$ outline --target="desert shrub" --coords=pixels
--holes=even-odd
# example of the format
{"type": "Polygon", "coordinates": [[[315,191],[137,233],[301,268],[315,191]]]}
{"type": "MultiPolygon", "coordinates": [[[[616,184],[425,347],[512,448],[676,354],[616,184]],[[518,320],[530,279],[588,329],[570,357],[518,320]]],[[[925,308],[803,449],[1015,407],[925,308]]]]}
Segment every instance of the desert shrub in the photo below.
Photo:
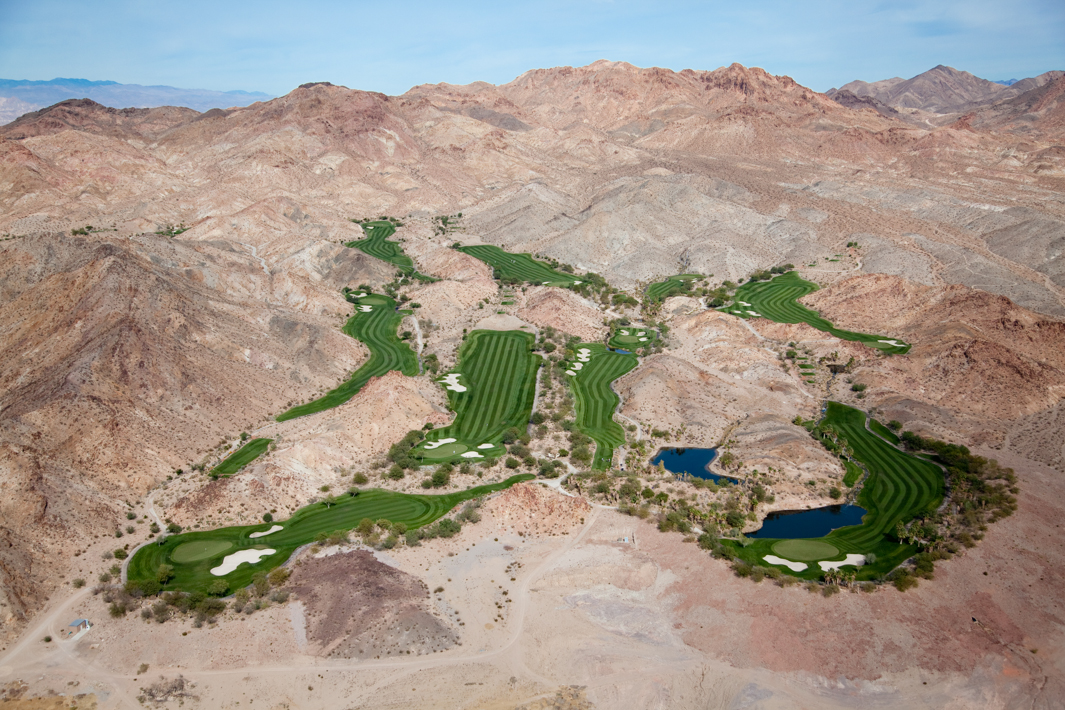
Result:
{"type": "Polygon", "coordinates": [[[353,475],[353,483],[360,485],[366,484],[369,480],[367,476],[363,473],[360,472],[353,475]]]}
{"type": "Polygon", "coordinates": [[[829,490],[829,495],[832,499],[837,500],[842,496],[842,492],[837,486],[832,486],[829,490]]]}
{"type": "Polygon", "coordinates": [[[505,462],[505,466],[509,469],[516,469],[522,464],[519,460],[513,457],[508,457],[505,462]]]}
{"type": "Polygon", "coordinates": [[[752,567],[747,563],[741,560],[734,560],[731,567],[736,576],[742,578],[751,576],[752,572],[752,567]]]}
{"type": "Polygon", "coordinates": [[[449,464],[443,464],[432,474],[431,481],[431,486],[435,488],[447,487],[450,483],[450,478],[453,467],[449,464]]]}
{"type": "Polygon", "coordinates": [[[208,594],[216,597],[225,596],[229,590],[229,584],[226,580],[221,579],[213,581],[208,588],[208,594]]]}
{"type": "Polygon", "coordinates": [[[867,385],[863,383],[853,383],[851,386],[851,390],[855,392],[862,392],[867,389],[867,385]]]}
{"type": "Polygon", "coordinates": [[[123,560],[127,558],[128,554],[126,550],[122,548],[118,548],[112,553],[115,559],[123,560]]]}
{"type": "Polygon", "coordinates": [[[821,591],[824,597],[829,597],[839,592],[840,590],[839,586],[835,584],[825,584],[821,591]]]}

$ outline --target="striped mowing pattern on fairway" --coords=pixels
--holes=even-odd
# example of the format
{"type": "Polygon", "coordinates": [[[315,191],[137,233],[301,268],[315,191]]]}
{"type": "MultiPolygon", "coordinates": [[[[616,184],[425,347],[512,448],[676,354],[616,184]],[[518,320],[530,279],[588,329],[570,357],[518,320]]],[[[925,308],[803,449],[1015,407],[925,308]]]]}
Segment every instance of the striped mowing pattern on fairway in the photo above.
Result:
{"type": "Polygon", "coordinates": [[[767,282],[750,282],[740,287],[735,293],[732,304],[718,309],[742,318],[761,317],[780,323],[805,323],[816,329],[823,331],[843,340],[858,342],[891,354],[904,354],[910,349],[910,345],[888,337],[855,332],[838,329],[829,321],[821,317],[817,312],[799,304],[796,300],[818,289],[817,285],[801,278],[797,272],[792,271],[778,276],[767,282]]]}
{"type": "MultiPolygon", "coordinates": [[[[841,551],[837,558],[842,559],[845,554],[876,554],[877,560],[858,569],[858,579],[872,579],[889,572],[918,550],[915,546],[897,543],[892,535],[898,522],[906,523],[915,518],[935,511],[943,500],[944,478],[938,466],[919,457],[900,451],[866,429],[864,412],[835,402],[829,402],[823,424],[833,426],[852,448],[855,458],[867,468],[869,473],[858,499],[858,504],[868,511],[861,524],[837,529],[820,539],[841,551]]],[[[764,555],[772,552],[776,539],[761,538],[745,546],[732,545],[738,556],[751,564],[765,565],[764,555]]],[[[821,569],[812,564],[809,569],[796,573],[781,569],[786,573],[807,578],[821,577],[821,569]]],[[[855,478],[855,470],[848,466],[848,475],[855,478]]]]}
{"type": "Polygon", "coordinates": [[[674,295],[681,294],[686,292],[686,284],[692,281],[703,278],[701,274],[681,274],[672,276],[663,281],[650,284],[646,290],[646,294],[649,301],[653,302],[657,302],[674,295]]]}
{"type": "Polygon", "coordinates": [[[563,273],[555,270],[543,262],[535,260],[528,253],[510,253],[492,245],[475,245],[457,248],[463,252],[469,254],[493,267],[497,278],[515,279],[538,285],[568,286],[581,281],[580,277],[563,273]]]}
{"type": "Polygon", "coordinates": [[[944,488],[943,474],[937,465],[898,450],[867,430],[865,426],[867,415],[860,410],[834,402],[829,402],[823,424],[833,425],[854,451],[854,457],[866,466],[870,474],[859,497],[859,504],[868,511],[861,525],[837,529],[825,537],[845,552],[867,552],[887,534],[893,532],[899,521],[906,522],[921,514],[934,511],[942,500],[944,488]]]}
{"type": "Polygon", "coordinates": [[[579,429],[597,443],[592,468],[605,469],[610,467],[615,448],[625,443],[624,429],[612,418],[620,399],[611,388],[611,383],[637,366],[638,360],[636,356],[611,352],[601,344],[580,343],[576,350],[587,349],[590,353],[587,362],[581,363],[582,367],[575,376],[567,378],[574,392],[576,423],[579,429]]]}
{"type": "Polygon", "coordinates": [[[228,456],[213,469],[213,473],[223,476],[228,476],[233,474],[265,452],[273,439],[265,438],[253,438],[239,449],[228,456]]]}
{"type": "Polygon", "coordinates": [[[283,564],[299,546],[313,542],[318,534],[354,529],[364,517],[376,521],[384,518],[394,523],[403,523],[411,529],[433,522],[461,503],[476,497],[507,488],[517,482],[533,478],[531,473],[510,477],[506,481],[439,496],[406,494],[376,489],[364,491],[357,496],[341,495],[329,508],[322,503],[311,504],[299,510],[288,520],[254,525],[190,532],[161,539],[162,544],[150,544],[138,550],[128,564],[128,578],[137,581],[155,579],[160,564],[171,564],[174,576],[165,589],[188,591],[205,591],[217,578],[209,572],[219,565],[225,556],[241,550],[271,548],[277,551],[253,565],[244,564],[223,577],[229,584],[230,591],[246,586],[256,572],[267,572],[283,564]],[[184,563],[174,559],[171,553],[179,546],[198,541],[233,543],[214,555],[184,563]],[[282,525],[282,529],[263,538],[251,538],[249,534],[268,530],[274,524],[282,525]]]}
{"type": "Polygon", "coordinates": [[[458,381],[466,391],[445,390],[456,415],[455,421],[448,426],[430,431],[426,436],[426,441],[416,447],[413,453],[440,462],[447,460],[464,460],[460,451],[447,458],[429,456],[424,444],[452,437],[467,450],[478,453],[483,457],[497,457],[505,453],[501,441],[506,428],[515,427],[524,432],[531,414],[537,370],[542,358],[530,351],[535,340],[532,334],[520,331],[490,331],[478,330],[470,334],[460,350],[458,366],[454,372],[459,374],[458,381]],[[480,445],[489,443],[495,445],[489,449],[477,449],[480,445]]]}
{"type": "Polygon", "coordinates": [[[345,246],[358,249],[371,256],[392,264],[406,273],[414,272],[414,262],[410,257],[406,256],[399,242],[389,241],[387,238],[395,233],[395,227],[390,221],[376,221],[362,224],[362,228],[367,235],[366,239],[348,242],[345,246]]]}
{"type": "Polygon", "coordinates": [[[283,421],[315,413],[341,405],[351,399],[371,378],[383,375],[392,370],[397,370],[408,376],[416,376],[419,371],[417,356],[406,343],[397,337],[397,329],[404,316],[395,310],[396,302],[385,295],[371,294],[358,298],[352,293],[348,293],[347,300],[355,305],[355,313],[347,322],[341,331],[363,343],[370,349],[370,357],[347,381],[318,399],[292,408],[277,417],[277,421],[283,421]]]}

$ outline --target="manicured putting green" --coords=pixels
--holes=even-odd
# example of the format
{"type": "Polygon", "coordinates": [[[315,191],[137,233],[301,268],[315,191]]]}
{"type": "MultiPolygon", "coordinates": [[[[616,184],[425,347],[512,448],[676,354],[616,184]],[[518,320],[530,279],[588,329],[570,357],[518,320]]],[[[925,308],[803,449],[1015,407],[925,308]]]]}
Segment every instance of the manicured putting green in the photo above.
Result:
{"type": "Polygon", "coordinates": [[[228,456],[213,469],[213,473],[223,476],[228,476],[237,472],[243,467],[250,463],[266,451],[273,439],[265,438],[253,438],[239,449],[228,456]]]}
{"type": "Polygon", "coordinates": [[[184,543],[174,548],[171,554],[171,558],[174,562],[183,563],[195,562],[207,559],[223,553],[233,547],[233,542],[221,540],[199,540],[197,541],[184,543]]]}
{"type": "Polygon", "coordinates": [[[651,346],[657,339],[657,332],[645,326],[626,326],[617,328],[608,338],[609,347],[631,350],[651,346]]]}
{"type": "Polygon", "coordinates": [[[654,302],[661,301],[672,296],[689,293],[691,289],[691,283],[696,280],[704,278],[701,274],[680,274],[672,276],[663,281],[650,284],[647,288],[646,292],[648,300],[654,302]]]}
{"type": "Polygon", "coordinates": [[[458,247],[459,251],[469,254],[493,267],[495,278],[528,282],[537,285],[568,286],[582,282],[580,277],[554,270],[546,263],[533,259],[531,255],[526,253],[510,253],[492,245],[473,245],[475,246],[458,247]]]}
{"type": "Polygon", "coordinates": [[[469,448],[466,444],[456,443],[443,444],[432,449],[422,449],[422,457],[427,460],[440,461],[451,458],[466,452],[469,448]]]}
{"type": "Polygon", "coordinates": [[[344,333],[364,343],[370,351],[370,356],[362,366],[356,370],[348,380],[321,397],[310,402],[291,408],[277,417],[277,421],[283,421],[323,411],[343,404],[350,400],[371,378],[381,376],[392,370],[397,370],[408,376],[416,376],[419,371],[417,357],[407,343],[398,338],[397,331],[404,315],[396,311],[396,302],[387,296],[376,294],[366,294],[359,297],[359,292],[348,292],[345,298],[355,306],[355,312],[342,329],[344,333]]]}
{"type": "Polygon", "coordinates": [[[268,531],[277,522],[190,532],[163,538],[138,550],[129,561],[128,578],[133,581],[156,580],[160,564],[173,566],[173,577],[163,588],[171,590],[206,591],[220,578],[228,582],[230,591],[246,586],[256,572],[268,572],[284,563],[297,548],[313,542],[320,533],[354,529],[362,519],[386,520],[407,525],[409,530],[431,523],[465,501],[507,488],[515,483],[533,478],[529,473],[512,477],[502,482],[442,495],[415,495],[377,489],[363,491],[357,496],[341,495],[328,507],[322,502],[300,508],[289,520],[279,522],[283,528],[265,537],[251,538],[251,533],[268,531]],[[253,564],[241,564],[233,571],[221,577],[212,574],[210,570],[220,566],[225,557],[236,552],[267,547],[277,551],[253,564]]]}
{"type": "Polygon", "coordinates": [[[599,343],[581,343],[576,348],[577,357],[567,364],[575,375],[566,377],[574,393],[577,428],[597,442],[592,467],[596,469],[610,468],[615,448],[625,443],[624,430],[612,417],[620,401],[611,386],[612,382],[637,367],[638,360],[635,355],[612,352],[599,343]],[[573,369],[578,363],[582,369],[573,369]]]}
{"type": "Polygon", "coordinates": [[[904,354],[910,349],[910,345],[886,336],[866,334],[838,329],[829,321],[821,317],[817,312],[799,304],[796,299],[818,290],[817,285],[801,278],[797,272],[792,271],[780,275],[767,282],[760,281],[744,284],[735,292],[733,303],[718,309],[742,318],[761,317],[780,323],[806,323],[812,327],[844,340],[861,343],[889,354],[904,354]]]}
{"type": "Polygon", "coordinates": [[[346,243],[347,247],[358,249],[371,256],[382,260],[394,265],[405,273],[414,273],[414,261],[405,254],[399,242],[388,241],[388,237],[392,236],[395,232],[395,227],[390,221],[375,221],[362,224],[362,228],[367,236],[363,239],[346,243]]]}
{"type": "Polygon", "coordinates": [[[532,351],[534,335],[521,331],[490,331],[478,330],[468,335],[460,350],[457,369],[440,379],[456,417],[450,425],[427,432],[426,439],[412,451],[415,456],[434,463],[450,460],[476,460],[498,457],[506,453],[502,440],[506,429],[516,427],[523,433],[529,421],[534,397],[536,375],[542,359],[532,351]],[[446,439],[455,439],[434,449],[426,446],[446,439]]]}
{"type": "Polygon", "coordinates": [[[827,559],[839,555],[839,550],[831,544],[816,540],[794,539],[796,540],[782,540],[772,545],[772,551],[778,555],[787,559],[804,562],[827,559]]]}

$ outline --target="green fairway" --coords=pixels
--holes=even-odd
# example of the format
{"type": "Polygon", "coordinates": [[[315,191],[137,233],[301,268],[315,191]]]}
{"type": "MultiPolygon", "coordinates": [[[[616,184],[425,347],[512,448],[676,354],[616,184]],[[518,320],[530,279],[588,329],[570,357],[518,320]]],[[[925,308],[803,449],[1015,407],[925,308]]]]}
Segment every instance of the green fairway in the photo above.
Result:
{"type": "MultiPolygon", "coordinates": [[[[870,471],[858,498],[858,505],[868,511],[861,524],[837,529],[817,541],[831,545],[839,551],[838,560],[846,553],[877,554],[876,562],[859,568],[858,579],[869,579],[888,572],[914,553],[917,547],[898,543],[893,536],[896,524],[935,511],[943,500],[944,478],[939,466],[922,458],[900,451],[866,429],[866,414],[860,410],[830,401],[822,424],[833,426],[854,451],[854,457],[870,471]]],[[[804,561],[779,552],[778,539],[758,539],[744,547],[736,544],[735,549],[739,557],[752,564],[765,565],[763,558],[766,554],[777,554],[782,557],[804,561]]],[[[815,564],[797,575],[806,578],[818,578],[822,571],[815,564]]]]}
{"type": "Polygon", "coordinates": [[[536,377],[542,359],[531,351],[534,341],[533,334],[520,331],[495,331],[477,330],[469,335],[460,350],[457,368],[440,381],[457,416],[451,425],[428,432],[425,440],[412,450],[412,455],[432,463],[454,460],[474,460],[498,457],[506,453],[502,440],[504,432],[512,426],[524,433],[531,414],[536,377]]]}
{"type": "Polygon", "coordinates": [[[617,328],[610,336],[608,340],[609,347],[630,351],[651,346],[657,338],[657,332],[644,326],[627,326],[617,328]]]}
{"type": "Polygon", "coordinates": [[[597,443],[592,468],[605,469],[610,467],[615,449],[625,442],[623,427],[612,419],[620,399],[611,387],[611,383],[637,366],[638,360],[635,355],[626,355],[610,351],[601,344],[581,343],[576,349],[578,356],[576,361],[569,363],[569,372],[575,372],[575,376],[567,376],[574,393],[577,427],[597,443]],[[573,369],[578,363],[582,369],[573,369]]]}
{"type": "Polygon", "coordinates": [[[277,421],[283,421],[315,413],[341,405],[351,399],[371,378],[383,375],[392,370],[397,370],[408,376],[416,376],[419,371],[417,356],[406,343],[398,338],[397,330],[404,315],[396,311],[396,302],[387,296],[376,294],[361,294],[353,292],[346,294],[347,300],[355,305],[355,312],[342,329],[344,333],[364,343],[370,349],[370,357],[347,381],[318,399],[292,408],[277,417],[277,421]]]}
{"type": "Polygon", "coordinates": [[[910,345],[884,336],[860,333],[838,329],[816,312],[801,305],[795,300],[818,289],[817,285],[801,278],[797,272],[792,271],[780,275],[769,281],[759,281],[746,283],[736,291],[732,304],[723,307],[719,310],[744,318],[761,317],[780,323],[805,323],[816,329],[826,332],[840,339],[857,342],[883,351],[889,354],[904,354],[910,349],[910,345]]]}
{"type": "Polygon", "coordinates": [[[887,427],[875,419],[870,418],[868,423],[871,430],[882,438],[888,441],[889,443],[897,445],[900,441],[899,437],[887,427]]]}
{"type": "Polygon", "coordinates": [[[413,260],[404,253],[402,247],[398,242],[388,241],[388,237],[392,236],[397,228],[389,221],[373,221],[361,225],[366,235],[364,239],[346,243],[345,246],[358,249],[371,256],[392,264],[405,273],[409,274],[415,272],[413,260]]]}
{"type": "Polygon", "coordinates": [[[675,295],[683,295],[689,293],[691,289],[691,282],[703,278],[701,274],[681,274],[672,276],[663,281],[650,284],[646,290],[647,299],[652,302],[658,302],[675,295]]]}
{"type": "Polygon", "coordinates": [[[211,471],[221,476],[228,476],[235,473],[265,452],[273,439],[265,438],[253,438],[239,449],[228,456],[211,471]]]}
{"type": "Polygon", "coordinates": [[[463,252],[469,254],[493,267],[495,278],[517,282],[526,282],[538,285],[567,286],[581,283],[580,277],[556,271],[545,263],[534,259],[530,254],[509,253],[493,245],[475,245],[457,248],[463,252]]]}
{"type": "Polygon", "coordinates": [[[286,521],[186,533],[165,538],[161,544],[150,544],[138,550],[128,564],[128,578],[133,581],[154,580],[161,564],[172,565],[174,577],[163,587],[170,590],[205,591],[218,578],[226,579],[231,591],[246,586],[256,572],[266,572],[283,564],[299,546],[313,542],[319,533],[354,529],[364,517],[376,521],[382,519],[416,528],[435,521],[457,505],[478,496],[506,488],[517,482],[533,478],[532,474],[522,474],[502,482],[439,496],[406,494],[376,489],[364,491],[355,496],[344,495],[328,508],[322,503],[312,504],[301,509],[286,521]],[[221,565],[226,556],[240,551],[264,548],[277,550],[254,564],[244,563],[222,577],[214,576],[210,570],[221,565]],[[257,538],[250,537],[250,533],[266,531],[275,524],[282,525],[282,530],[257,538]]]}

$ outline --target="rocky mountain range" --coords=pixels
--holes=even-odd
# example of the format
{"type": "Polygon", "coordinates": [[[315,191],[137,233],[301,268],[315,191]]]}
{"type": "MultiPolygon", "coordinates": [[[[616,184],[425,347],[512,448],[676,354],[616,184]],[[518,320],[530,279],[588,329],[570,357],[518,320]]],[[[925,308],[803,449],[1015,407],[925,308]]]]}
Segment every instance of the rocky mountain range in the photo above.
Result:
{"type": "MultiPolygon", "coordinates": [[[[856,357],[853,376],[871,385],[863,404],[916,430],[1065,473],[1065,361],[1065,76],[1055,71],[1005,87],[943,66],[906,81],[853,82],[823,95],[784,77],[735,64],[712,71],[671,71],[602,60],[587,66],[530,70],[507,84],[420,85],[397,97],[316,82],[274,99],[201,112],[189,107],[112,108],[81,97],[32,111],[0,128],[0,523],[0,616],[9,639],[53,594],[74,563],[68,538],[110,536],[122,514],[180,468],[211,459],[222,441],[267,425],[285,406],[333,387],[367,356],[364,348],[338,330],[350,308],[339,291],[347,285],[388,283],[394,269],[342,244],[362,235],[351,219],[394,214],[406,223],[397,236],[423,272],[442,279],[410,292],[423,308],[426,347],[447,363],[496,290],[485,264],[447,247],[456,240],[553,257],[638,295],[647,283],[678,273],[712,274],[711,282],[744,281],[752,272],[790,262],[823,288],[807,300],[845,329],[890,333],[916,344],[908,358],[884,358],[802,326],[741,321],[680,297],[664,306],[676,334],[670,350],[647,360],[620,384],[624,415],[697,433],[708,445],[727,432],[775,452],[769,461],[808,456],[795,433],[781,438],[796,413],[815,415],[815,396],[786,374],[763,344],[799,340],[856,357]],[[438,235],[431,218],[462,212],[461,232],[438,235]]],[[[187,522],[220,499],[235,506],[250,496],[292,505],[315,494],[335,468],[361,466],[411,428],[447,418],[432,380],[388,376],[346,407],[284,428],[278,455],[244,477],[157,503],[187,522]],[[386,407],[390,415],[370,442],[362,428],[386,407]]],[[[609,313],[569,292],[545,288],[516,297],[514,314],[534,324],[593,335],[609,313]]]]}
{"type": "Polygon", "coordinates": [[[138,107],[181,106],[201,111],[247,105],[257,101],[269,100],[273,96],[262,92],[234,91],[216,91],[201,89],[184,89],[167,86],[147,86],[109,81],[94,81],[72,78],[58,78],[50,80],[22,80],[0,79],[0,124],[7,123],[21,115],[68,99],[87,98],[109,106],[138,107]]]}

